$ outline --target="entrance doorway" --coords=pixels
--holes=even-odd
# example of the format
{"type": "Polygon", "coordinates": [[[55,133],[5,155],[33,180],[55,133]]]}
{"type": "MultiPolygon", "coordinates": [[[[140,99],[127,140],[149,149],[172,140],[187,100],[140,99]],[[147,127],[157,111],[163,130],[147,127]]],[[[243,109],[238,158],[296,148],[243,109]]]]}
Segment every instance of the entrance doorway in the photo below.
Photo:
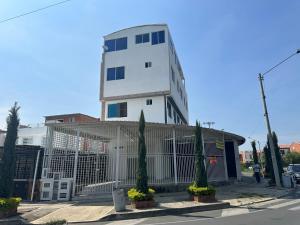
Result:
{"type": "Polygon", "coordinates": [[[227,167],[228,177],[231,178],[236,178],[237,176],[236,165],[235,156],[234,147],[234,143],[231,141],[227,142],[225,142],[225,147],[226,159],[227,167]]]}

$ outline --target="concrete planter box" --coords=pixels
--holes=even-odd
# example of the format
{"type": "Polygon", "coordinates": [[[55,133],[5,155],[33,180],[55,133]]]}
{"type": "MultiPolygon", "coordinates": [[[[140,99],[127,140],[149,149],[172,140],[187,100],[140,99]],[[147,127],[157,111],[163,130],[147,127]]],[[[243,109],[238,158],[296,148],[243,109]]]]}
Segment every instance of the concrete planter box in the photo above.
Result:
{"type": "Polygon", "coordinates": [[[9,217],[16,216],[17,214],[17,208],[12,208],[14,209],[10,209],[5,211],[0,211],[0,219],[9,217]]]}
{"type": "Polygon", "coordinates": [[[197,202],[207,203],[216,202],[215,194],[210,194],[212,195],[200,195],[198,196],[192,195],[192,199],[197,202]]]}
{"type": "Polygon", "coordinates": [[[134,208],[138,209],[142,209],[151,208],[155,206],[155,204],[154,200],[150,200],[146,201],[132,201],[131,203],[134,208]]]}

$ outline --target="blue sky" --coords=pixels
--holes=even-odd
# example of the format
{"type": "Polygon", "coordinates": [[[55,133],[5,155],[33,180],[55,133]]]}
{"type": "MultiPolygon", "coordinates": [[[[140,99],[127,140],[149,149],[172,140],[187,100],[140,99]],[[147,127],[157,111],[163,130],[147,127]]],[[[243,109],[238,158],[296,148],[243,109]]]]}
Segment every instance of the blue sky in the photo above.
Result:
{"type": "MultiPolygon", "coordinates": [[[[266,70],[288,55],[300,48],[299,10],[300,2],[295,0],[287,1],[272,0],[266,1],[202,1],[198,0],[140,1],[126,1],[74,0],[64,4],[24,17],[0,24],[0,128],[5,128],[5,120],[9,107],[17,100],[22,107],[20,112],[22,125],[42,122],[45,115],[79,112],[99,117],[100,113],[99,94],[99,69],[101,57],[102,36],[122,28],[149,23],[168,23],[176,49],[184,71],[189,99],[190,123],[194,124],[196,119],[203,121],[215,121],[214,128],[237,133],[245,137],[251,136],[265,143],[266,130],[262,110],[257,74],[266,70]]],[[[277,132],[281,143],[288,143],[300,139],[300,102],[299,98],[300,76],[300,55],[299,54],[265,78],[266,92],[272,128],[277,132]]],[[[58,2],[54,0],[1,0],[0,5],[0,20],[58,2]]],[[[247,142],[241,149],[250,148],[247,142]]]]}

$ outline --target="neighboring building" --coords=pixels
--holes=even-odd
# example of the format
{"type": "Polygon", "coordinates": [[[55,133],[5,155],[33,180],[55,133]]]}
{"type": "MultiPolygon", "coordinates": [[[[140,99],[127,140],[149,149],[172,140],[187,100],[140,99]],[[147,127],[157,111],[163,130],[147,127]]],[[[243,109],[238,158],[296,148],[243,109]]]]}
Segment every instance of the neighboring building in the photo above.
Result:
{"type": "Polygon", "coordinates": [[[289,152],[290,152],[290,149],[291,145],[289,144],[283,144],[279,145],[280,152],[282,156],[283,156],[289,152]]]}
{"type": "Polygon", "coordinates": [[[251,151],[240,151],[240,157],[241,163],[249,163],[253,161],[253,152],[251,151]]]}
{"type": "Polygon", "coordinates": [[[45,123],[51,123],[55,122],[62,123],[68,123],[77,122],[75,123],[84,122],[94,122],[100,120],[97,118],[93,117],[83,114],[79,113],[76,113],[72,114],[67,114],[55,115],[45,116],[45,123]]]}
{"type": "MultiPolygon", "coordinates": [[[[46,139],[47,127],[42,124],[39,124],[31,126],[26,126],[22,125],[19,127],[17,144],[20,145],[25,145],[40,146],[44,147],[46,143],[46,139]]],[[[65,114],[57,115],[45,116],[45,124],[50,123],[69,123],[90,122],[94,122],[99,120],[99,119],[86,115],[79,113],[75,113],[73,114],[65,114]]]]}
{"type": "Polygon", "coordinates": [[[300,153],[300,142],[293,142],[290,146],[290,151],[292,152],[296,152],[300,153]]]}
{"type": "Polygon", "coordinates": [[[147,122],[153,122],[169,124],[189,124],[188,109],[188,98],[185,86],[185,79],[167,24],[153,24],[133,27],[120,30],[105,36],[104,37],[104,42],[101,67],[101,77],[100,98],[102,105],[101,119],[113,121],[138,121],[142,109],[147,122]]]}
{"type": "Polygon", "coordinates": [[[4,145],[5,138],[6,134],[6,131],[0,129],[0,147],[4,145]]]}

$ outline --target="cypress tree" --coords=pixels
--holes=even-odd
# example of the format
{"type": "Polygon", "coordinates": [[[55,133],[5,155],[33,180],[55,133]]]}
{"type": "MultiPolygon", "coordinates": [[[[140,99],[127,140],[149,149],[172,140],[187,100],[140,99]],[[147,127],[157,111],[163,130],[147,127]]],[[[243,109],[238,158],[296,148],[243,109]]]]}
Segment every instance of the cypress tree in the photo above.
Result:
{"type": "Polygon", "coordinates": [[[144,133],[145,125],[145,123],[144,114],[142,110],[141,113],[139,121],[139,127],[138,146],[138,165],[137,178],[137,182],[136,184],[137,190],[143,193],[148,193],[148,180],[147,173],[146,154],[146,149],[144,133]]]}
{"type": "Polygon", "coordinates": [[[9,110],[9,115],[7,119],[7,130],[6,137],[4,143],[2,161],[0,164],[0,197],[7,198],[11,197],[13,193],[13,181],[15,173],[15,148],[17,137],[17,133],[19,124],[19,120],[18,111],[20,107],[19,107],[16,102],[13,107],[9,110]]]}
{"type": "Polygon", "coordinates": [[[266,166],[266,171],[268,168],[268,175],[271,180],[272,183],[275,183],[275,178],[273,166],[271,152],[271,150],[270,145],[268,140],[267,143],[267,148],[266,146],[267,151],[266,166]]]}
{"type": "Polygon", "coordinates": [[[279,175],[281,183],[282,183],[282,173],[284,172],[283,170],[282,159],[279,146],[278,144],[278,140],[277,136],[275,132],[272,132],[272,136],[273,140],[275,153],[277,164],[279,175]]]}
{"type": "Polygon", "coordinates": [[[258,162],[258,158],[256,146],[256,142],[254,141],[252,141],[251,144],[253,151],[253,158],[254,164],[257,164],[258,162]]]}
{"type": "Polygon", "coordinates": [[[196,120],[195,137],[195,142],[196,160],[196,178],[195,182],[197,187],[206,187],[208,186],[206,169],[205,166],[204,162],[205,158],[203,152],[203,146],[202,133],[202,129],[199,122],[197,121],[196,120]]]}

